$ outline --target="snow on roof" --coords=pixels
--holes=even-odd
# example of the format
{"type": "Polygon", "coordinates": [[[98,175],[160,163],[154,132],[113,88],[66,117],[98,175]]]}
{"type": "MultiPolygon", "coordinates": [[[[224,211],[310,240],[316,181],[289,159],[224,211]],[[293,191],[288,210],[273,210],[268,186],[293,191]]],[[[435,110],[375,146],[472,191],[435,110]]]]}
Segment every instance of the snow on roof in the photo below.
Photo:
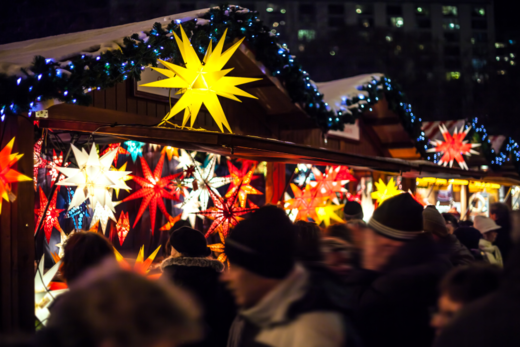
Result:
{"type": "MultiPolygon", "coordinates": [[[[366,74],[327,82],[317,83],[316,84],[320,92],[324,95],[323,100],[326,103],[336,112],[340,111],[347,112],[347,107],[345,103],[345,99],[351,99],[360,95],[368,96],[368,92],[359,90],[358,87],[366,85],[372,82],[374,79],[378,80],[385,75],[378,73],[374,73],[372,74],[366,74]]],[[[356,107],[359,105],[356,104],[349,107],[356,107]]]]}
{"type": "Polygon", "coordinates": [[[142,38],[152,28],[155,23],[162,23],[165,28],[171,21],[184,22],[199,17],[210,10],[207,8],[148,20],[129,24],[60,35],[0,45],[0,72],[9,75],[22,75],[20,68],[29,68],[33,61],[35,56],[39,55],[48,59],[52,59],[58,62],[65,61],[71,57],[80,54],[95,56],[99,55],[106,51],[119,49],[123,42],[124,38],[137,34],[142,38]]]}

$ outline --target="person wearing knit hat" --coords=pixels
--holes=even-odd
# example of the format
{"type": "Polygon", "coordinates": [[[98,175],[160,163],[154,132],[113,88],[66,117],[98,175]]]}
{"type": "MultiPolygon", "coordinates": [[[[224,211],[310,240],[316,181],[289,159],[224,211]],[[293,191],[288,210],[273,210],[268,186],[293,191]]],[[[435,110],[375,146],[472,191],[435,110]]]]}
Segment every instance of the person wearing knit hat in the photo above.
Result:
{"type": "Polygon", "coordinates": [[[209,330],[203,342],[192,346],[225,346],[229,329],[234,316],[232,299],[225,295],[225,291],[219,280],[220,273],[224,270],[224,266],[220,261],[208,258],[211,254],[204,235],[199,231],[187,226],[182,226],[171,233],[169,240],[171,247],[171,255],[161,263],[162,276],[168,279],[175,284],[191,292],[198,300],[203,308],[205,322],[209,330]]]}
{"type": "MultiPolygon", "coordinates": [[[[221,275],[221,279],[235,297],[235,301],[240,307],[240,311],[231,328],[228,347],[237,347],[258,345],[276,347],[311,346],[320,346],[337,347],[346,345],[357,346],[356,342],[349,342],[352,336],[342,312],[346,307],[336,306],[332,296],[324,285],[325,280],[316,280],[311,272],[295,261],[296,233],[294,225],[283,210],[269,204],[257,210],[244,220],[240,221],[227,238],[225,245],[225,252],[231,264],[230,269],[221,275]]],[[[345,305],[341,294],[341,305],[345,305]]],[[[343,291],[343,287],[338,284],[338,288],[343,291]]]]}
{"type": "MultiPolygon", "coordinates": [[[[352,308],[351,313],[354,326],[362,337],[365,347],[396,346],[429,346],[433,342],[434,334],[430,324],[430,307],[435,304],[437,298],[436,285],[452,265],[446,257],[439,256],[434,238],[430,232],[426,232],[423,223],[423,207],[410,194],[402,193],[386,200],[377,208],[367,224],[361,258],[361,269],[353,271],[346,280],[346,288],[355,294],[346,298],[347,304],[352,308]]],[[[435,217],[435,223],[431,222],[428,210],[426,228],[442,223],[435,217]]]]}
{"type": "Polygon", "coordinates": [[[474,227],[482,234],[483,238],[479,240],[479,249],[484,252],[487,261],[491,264],[497,265],[501,267],[503,266],[503,260],[502,255],[499,248],[493,244],[497,237],[498,231],[501,227],[496,224],[495,221],[490,218],[483,216],[476,216],[474,219],[474,227]]]}
{"type": "Polygon", "coordinates": [[[343,210],[344,214],[344,219],[347,221],[355,219],[360,219],[362,220],[364,216],[363,212],[362,207],[358,202],[354,201],[348,201],[345,205],[343,210]]]}
{"type": "Polygon", "coordinates": [[[444,218],[433,205],[428,205],[423,211],[423,225],[424,231],[431,234],[440,247],[442,252],[446,255],[454,266],[464,265],[468,265],[476,261],[471,253],[457,238],[457,237],[450,233],[444,218]]]}

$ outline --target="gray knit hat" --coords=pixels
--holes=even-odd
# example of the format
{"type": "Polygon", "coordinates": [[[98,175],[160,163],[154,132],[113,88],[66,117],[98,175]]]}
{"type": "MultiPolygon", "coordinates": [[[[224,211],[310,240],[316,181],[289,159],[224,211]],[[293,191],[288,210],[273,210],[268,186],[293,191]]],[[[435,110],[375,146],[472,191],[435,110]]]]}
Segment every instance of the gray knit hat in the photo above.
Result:
{"type": "Polygon", "coordinates": [[[440,237],[444,237],[448,235],[448,230],[446,226],[445,220],[439,212],[434,206],[429,206],[424,209],[422,214],[423,216],[423,227],[425,232],[429,232],[440,237]]]}

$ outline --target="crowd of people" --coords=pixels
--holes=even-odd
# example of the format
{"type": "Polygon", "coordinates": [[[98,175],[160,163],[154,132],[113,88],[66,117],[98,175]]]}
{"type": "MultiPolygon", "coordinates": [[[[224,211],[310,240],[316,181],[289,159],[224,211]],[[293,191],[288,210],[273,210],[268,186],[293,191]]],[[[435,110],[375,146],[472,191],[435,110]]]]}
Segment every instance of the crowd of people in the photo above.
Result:
{"type": "Polygon", "coordinates": [[[331,225],[324,230],[314,223],[303,221],[292,222],[283,210],[274,206],[265,206],[251,214],[234,228],[226,240],[224,250],[230,265],[226,266],[214,258],[202,233],[181,220],[173,227],[166,245],[167,257],[160,265],[163,277],[153,281],[135,273],[122,271],[117,265],[111,244],[99,233],[76,232],[66,243],[61,274],[71,290],[55,299],[47,325],[24,343],[28,346],[57,347],[163,347],[184,346],[247,347],[253,346],[290,347],[390,346],[409,347],[520,346],[520,334],[515,326],[520,317],[520,249],[513,249],[511,218],[506,204],[491,205],[490,217],[479,216],[462,226],[452,214],[442,214],[433,206],[423,207],[409,194],[400,194],[380,204],[367,224],[363,220],[363,211],[358,203],[350,201],[344,207],[345,223],[331,225]]]}

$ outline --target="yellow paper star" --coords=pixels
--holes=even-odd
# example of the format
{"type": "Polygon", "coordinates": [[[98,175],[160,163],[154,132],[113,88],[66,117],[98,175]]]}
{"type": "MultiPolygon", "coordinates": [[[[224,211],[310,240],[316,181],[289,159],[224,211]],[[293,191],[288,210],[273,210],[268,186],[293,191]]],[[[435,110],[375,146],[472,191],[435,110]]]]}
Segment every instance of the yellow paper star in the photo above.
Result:
{"type": "MultiPolygon", "coordinates": [[[[126,161],[119,169],[114,168],[116,167],[111,167],[114,169],[111,171],[118,171],[123,172],[121,171],[126,171],[127,163],[126,161]]],[[[132,180],[132,177],[128,175],[126,175],[121,179],[119,180],[123,182],[127,181],[132,180]]],[[[116,194],[116,198],[118,198],[118,196],[120,188],[114,188],[116,194]]],[[[129,192],[129,189],[124,189],[128,192],[129,192]]]]}
{"type": "Polygon", "coordinates": [[[327,228],[330,224],[331,219],[335,220],[335,221],[344,223],[344,222],[335,212],[339,210],[343,209],[344,205],[338,205],[328,204],[328,205],[321,207],[316,207],[316,213],[318,217],[319,222],[318,224],[324,223],[327,228]]]}
{"type": "Polygon", "coordinates": [[[376,199],[379,206],[386,200],[390,198],[399,194],[403,193],[403,191],[399,190],[394,181],[392,177],[386,186],[380,178],[378,182],[374,182],[377,190],[371,194],[372,199],[376,199]]]}
{"type": "Polygon", "coordinates": [[[159,60],[167,69],[151,68],[169,78],[141,85],[147,87],[172,88],[180,89],[178,94],[184,94],[177,102],[163,120],[163,124],[184,109],[184,115],[182,126],[184,127],[190,117],[192,127],[203,103],[223,133],[223,125],[232,133],[217,95],[241,102],[235,95],[258,99],[235,86],[259,80],[259,78],[246,78],[225,76],[233,69],[222,70],[233,54],[238,48],[244,39],[239,40],[222,54],[227,28],[213,51],[211,40],[202,63],[181,26],[180,28],[182,40],[174,33],[173,34],[185,63],[185,67],[159,60]]]}
{"type": "Polygon", "coordinates": [[[173,158],[177,158],[179,155],[178,150],[179,149],[171,146],[165,146],[162,150],[161,154],[164,153],[166,153],[169,161],[173,160],[171,159],[173,158]]]}

